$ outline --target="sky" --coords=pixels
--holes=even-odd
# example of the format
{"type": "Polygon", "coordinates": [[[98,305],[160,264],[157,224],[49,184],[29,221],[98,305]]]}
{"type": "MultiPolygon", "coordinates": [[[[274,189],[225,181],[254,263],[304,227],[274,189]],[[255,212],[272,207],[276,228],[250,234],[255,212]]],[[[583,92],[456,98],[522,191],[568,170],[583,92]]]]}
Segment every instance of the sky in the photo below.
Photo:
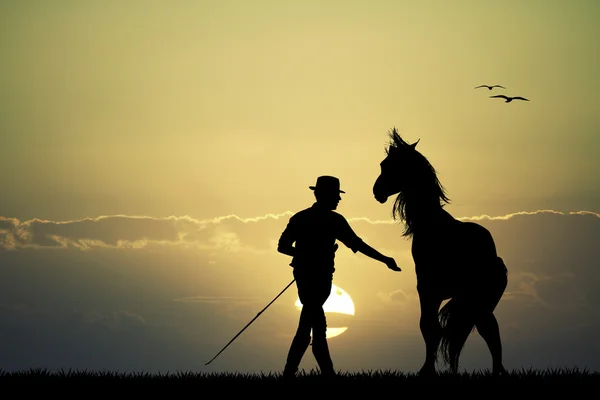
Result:
{"type": "MultiPolygon", "coordinates": [[[[394,127],[431,161],[452,202],[445,207],[456,219],[479,222],[490,230],[509,269],[509,285],[497,309],[507,369],[584,368],[600,371],[600,295],[600,157],[600,79],[599,4],[595,1],[332,1],[100,1],[33,1],[0,3],[0,278],[0,370],[19,370],[32,368],[137,371],[256,372],[281,370],[300,315],[292,285],[211,364],[205,365],[293,280],[289,257],[276,252],[276,243],[290,216],[315,201],[309,188],[319,175],[337,175],[345,192],[338,210],[366,242],[397,261],[402,273],[341,246],[337,253],[334,284],[351,296],[354,315],[327,311],[329,326],[347,329],[329,342],[336,369],[347,371],[383,369],[417,372],[424,359],[424,344],[418,328],[419,309],[410,241],[402,237],[402,224],[392,220],[391,203],[378,204],[371,193],[388,140],[387,132],[394,127]],[[506,103],[495,95],[522,96],[530,100],[506,103]],[[475,87],[484,84],[505,86],[491,90],[475,87]]],[[[465,346],[460,367],[471,371],[491,367],[490,355],[475,331],[465,346]]],[[[309,351],[300,368],[317,368],[309,351]]]]}

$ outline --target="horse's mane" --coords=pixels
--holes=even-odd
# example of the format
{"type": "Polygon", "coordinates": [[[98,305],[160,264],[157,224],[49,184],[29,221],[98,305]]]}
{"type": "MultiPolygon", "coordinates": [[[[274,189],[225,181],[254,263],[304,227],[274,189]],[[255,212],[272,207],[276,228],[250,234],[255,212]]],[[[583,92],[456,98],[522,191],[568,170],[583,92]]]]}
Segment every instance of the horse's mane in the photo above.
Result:
{"type": "Polygon", "coordinates": [[[450,199],[447,197],[445,189],[438,179],[436,171],[429,161],[415,148],[418,141],[411,145],[403,139],[394,127],[389,133],[390,142],[385,151],[388,156],[391,147],[402,150],[411,164],[410,171],[398,171],[398,173],[406,174],[410,174],[410,183],[405,190],[399,192],[393,206],[393,218],[402,220],[405,224],[405,229],[402,236],[410,236],[414,234],[415,226],[415,219],[420,212],[418,211],[431,206],[442,208],[446,204],[450,203],[450,199]]]}

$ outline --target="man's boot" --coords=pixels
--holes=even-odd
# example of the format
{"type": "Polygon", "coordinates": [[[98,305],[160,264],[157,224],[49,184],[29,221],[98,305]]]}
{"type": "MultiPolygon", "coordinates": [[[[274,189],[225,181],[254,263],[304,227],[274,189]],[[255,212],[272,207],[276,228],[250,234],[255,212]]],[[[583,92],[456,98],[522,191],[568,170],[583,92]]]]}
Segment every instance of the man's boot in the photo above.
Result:
{"type": "Polygon", "coordinates": [[[285,367],[283,373],[283,378],[288,379],[295,378],[296,373],[303,356],[310,343],[310,335],[302,336],[296,335],[293,340],[289,350],[287,358],[285,367]]]}

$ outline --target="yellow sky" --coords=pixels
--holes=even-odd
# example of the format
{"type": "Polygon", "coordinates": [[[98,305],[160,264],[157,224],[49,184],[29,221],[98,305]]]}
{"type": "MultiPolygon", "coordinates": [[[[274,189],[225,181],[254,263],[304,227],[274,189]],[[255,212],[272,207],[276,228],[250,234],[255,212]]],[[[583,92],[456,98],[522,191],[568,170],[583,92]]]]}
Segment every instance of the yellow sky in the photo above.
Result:
{"type": "Polygon", "coordinates": [[[186,215],[203,218],[236,213],[245,217],[297,209],[313,199],[306,188],[320,174],[338,174],[348,193],[339,210],[351,216],[389,217],[389,209],[374,202],[371,192],[388,131],[395,125],[410,142],[420,138],[419,148],[436,166],[453,202],[450,210],[462,216],[486,213],[494,214],[542,208],[589,209],[598,201],[599,161],[597,80],[599,28],[595,25],[600,8],[594,1],[512,1],[497,3],[470,1],[366,1],[362,2],[186,1],[62,2],[2,5],[0,45],[3,62],[0,69],[3,145],[0,149],[1,184],[6,191],[1,208],[7,216],[67,219],[109,214],[186,215]],[[532,101],[506,104],[475,85],[500,84],[508,88],[501,93],[526,96],[532,101]]]}
{"type": "MultiPolygon", "coordinates": [[[[0,310],[35,333],[56,328],[56,341],[47,341],[47,360],[25,348],[13,352],[14,364],[63,360],[51,352],[71,345],[73,365],[118,367],[147,366],[195,368],[208,359],[292,279],[284,257],[273,247],[288,216],[315,201],[309,187],[319,175],[337,175],[346,193],[338,208],[368,243],[397,259],[404,271],[396,276],[375,262],[340,249],[336,283],[351,295],[357,310],[352,319],[333,321],[350,327],[332,346],[342,368],[419,368],[422,354],[414,271],[407,241],[400,238],[401,227],[389,225],[392,204],[379,205],[371,195],[390,129],[394,127],[432,162],[452,201],[447,210],[457,217],[517,215],[489,223],[513,275],[498,315],[508,344],[508,364],[517,367],[531,359],[538,365],[552,365],[544,332],[559,332],[564,344],[573,336],[566,327],[578,325],[582,348],[562,350],[565,359],[588,361],[599,330],[572,320],[590,318],[598,302],[595,288],[598,252],[595,241],[600,200],[600,81],[596,75],[600,67],[600,3],[591,0],[469,1],[227,1],[142,0],[118,1],[33,1],[0,3],[0,265],[0,310]],[[85,327],[148,329],[115,338],[98,334],[98,348],[126,348],[137,356],[89,355],[88,339],[70,324],[74,303],[85,327]],[[526,97],[532,101],[507,103],[487,97],[497,93],[526,97]],[[507,89],[473,89],[480,84],[501,84],[507,89]],[[357,343],[367,343],[375,352],[367,355],[357,343]],[[164,359],[146,351],[160,346],[164,359]],[[581,209],[596,212],[579,219],[581,209]]],[[[215,369],[238,368],[240,359],[257,361],[243,368],[279,368],[297,321],[292,289],[215,369]]],[[[487,366],[487,353],[479,347],[471,365],[487,366]]]]}

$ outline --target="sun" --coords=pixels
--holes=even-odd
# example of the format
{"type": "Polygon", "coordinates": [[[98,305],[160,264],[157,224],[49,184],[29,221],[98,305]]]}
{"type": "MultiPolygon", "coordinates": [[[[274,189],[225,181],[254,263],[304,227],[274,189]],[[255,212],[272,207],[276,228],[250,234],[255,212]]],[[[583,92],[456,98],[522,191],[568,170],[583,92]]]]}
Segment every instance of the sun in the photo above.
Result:
{"type": "MultiPolygon", "coordinates": [[[[355,315],[355,308],[353,300],[347,292],[333,283],[330,295],[323,307],[326,313],[334,313],[350,315],[355,315]]],[[[346,331],[349,327],[331,327],[327,326],[326,338],[332,338],[340,335],[346,331]]],[[[294,305],[300,310],[303,307],[298,297],[294,305]]]]}

